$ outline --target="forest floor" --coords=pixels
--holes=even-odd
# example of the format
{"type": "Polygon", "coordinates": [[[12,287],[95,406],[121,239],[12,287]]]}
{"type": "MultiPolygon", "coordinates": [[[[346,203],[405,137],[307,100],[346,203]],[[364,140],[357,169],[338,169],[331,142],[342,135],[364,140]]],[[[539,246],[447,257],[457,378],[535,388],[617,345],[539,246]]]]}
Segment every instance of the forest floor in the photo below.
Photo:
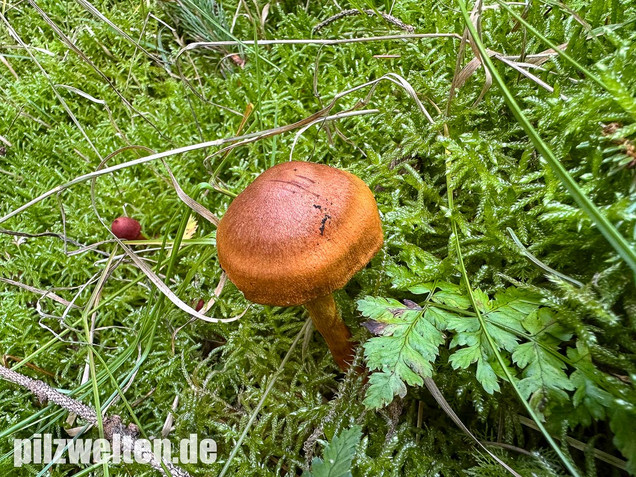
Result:
{"type": "MultiPolygon", "coordinates": [[[[523,476],[636,474],[636,181],[636,1],[596,0],[473,3],[406,0],[293,1],[237,0],[9,1],[0,6],[0,350],[4,366],[39,380],[85,404],[138,426],[143,437],[167,436],[174,443],[193,434],[216,440],[217,462],[180,464],[190,475],[445,475],[504,476],[512,470],[523,476]],[[222,217],[234,197],[267,168],[290,159],[326,164],[353,172],[372,188],[385,231],[382,251],[334,297],[359,346],[356,360],[371,376],[340,372],[322,339],[309,325],[304,309],[251,305],[223,273],[217,259],[215,217],[222,217]],[[120,243],[110,233],[110,222],[123,215],[139,220],[145,240],[120,243]],[[207,322],[192,309],[202,307],[201,313],[222,321],[207,322]],[[194,209],[186,194],[208,210],[194,209]]],[[[64,439],[86,423],[52,402],[42,402],[22,387],[0,380],[0,474],[14,476],[159,475],[144,464],[30,464],[14,468],[13,441],[47,433],[64,439]]],[[[83,437],[105,436],[101,420],[83,437]]]]}

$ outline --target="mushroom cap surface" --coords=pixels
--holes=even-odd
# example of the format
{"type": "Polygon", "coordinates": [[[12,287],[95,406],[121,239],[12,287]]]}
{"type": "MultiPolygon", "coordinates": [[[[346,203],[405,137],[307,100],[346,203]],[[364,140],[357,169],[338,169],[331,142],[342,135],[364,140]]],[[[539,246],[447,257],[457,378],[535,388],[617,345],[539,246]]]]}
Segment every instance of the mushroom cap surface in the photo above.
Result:
{"type": "Polygon", "coordinates": [[[383,245],[383,234],[377,205],[372,192],[362,180],[349,172],[325,165],[305,162],[286,162],[268,169],[236,197],[219,223],[216,240],[219,260],[228,277],[244,294],[247,299],[255,303],[279,306],[300,305],[344,287],[351,277],[365,266],[383,245]]]}

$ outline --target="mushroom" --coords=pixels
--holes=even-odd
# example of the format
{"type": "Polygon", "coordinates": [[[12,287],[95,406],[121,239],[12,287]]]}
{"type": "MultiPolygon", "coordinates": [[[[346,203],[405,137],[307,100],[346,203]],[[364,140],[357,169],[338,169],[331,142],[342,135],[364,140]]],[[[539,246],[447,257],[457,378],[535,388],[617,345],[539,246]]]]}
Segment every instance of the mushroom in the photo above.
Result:
{"type": "Polygon", "coordinates": [[[351,333],[339,314],[332,293],[341,288],[360,270],[366,265],[382,246],[383,234],[377,205],[372,192],[362,180],[349,172],[325,165],[305,162],[286,162],[268,169],[235,198],[220,221],[216,237],[219,261],[229,278],[249,301],[261,304],[276,306],[305,306],[316,328],[324,338],[338,366],[343,370],[348,369],[354,355],[354,344],[350,341],[351,333]]]}
{"type": "Polygon", "coordinates": [[[144,240],[145,238],[141,232],[141,226],[139,222],[132,218],[123,216],[114,220],[111,225],[111,231],[117,238],[127,240],[144,240]]]}

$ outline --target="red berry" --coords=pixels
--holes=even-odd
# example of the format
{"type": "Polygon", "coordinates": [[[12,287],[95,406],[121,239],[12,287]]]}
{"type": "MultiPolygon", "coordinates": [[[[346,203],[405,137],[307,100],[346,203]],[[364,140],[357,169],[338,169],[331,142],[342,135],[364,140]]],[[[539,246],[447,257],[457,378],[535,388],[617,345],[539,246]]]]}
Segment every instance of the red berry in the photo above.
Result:
{"type": "Polygon", "coordinates": [[[141,234],[141,226],[138,221],[132,218],[128,217],[119,217],[112,222],[111,229],[115,236],[121,239],[128,240],[137,240],[143,238],[141,234]]]}

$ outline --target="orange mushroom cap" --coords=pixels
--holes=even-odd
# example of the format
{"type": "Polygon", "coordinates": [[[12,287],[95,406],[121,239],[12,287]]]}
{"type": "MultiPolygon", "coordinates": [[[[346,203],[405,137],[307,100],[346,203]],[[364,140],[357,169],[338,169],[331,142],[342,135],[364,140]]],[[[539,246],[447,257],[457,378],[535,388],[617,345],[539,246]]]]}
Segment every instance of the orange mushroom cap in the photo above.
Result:
{"type": "Polygon", "coordinates": [[[286,162],[268,169],[236,197],[219,223],[216,240],[220,264],[230,279],[244,294],[247,299],[256,303],[279,306],[300,305],[344,287],[351,277],[366,265],[382,246],[383,236],[378,209],[373,193],[363,181],[351,173],[325,165],[305,162],[286,162]]]}

